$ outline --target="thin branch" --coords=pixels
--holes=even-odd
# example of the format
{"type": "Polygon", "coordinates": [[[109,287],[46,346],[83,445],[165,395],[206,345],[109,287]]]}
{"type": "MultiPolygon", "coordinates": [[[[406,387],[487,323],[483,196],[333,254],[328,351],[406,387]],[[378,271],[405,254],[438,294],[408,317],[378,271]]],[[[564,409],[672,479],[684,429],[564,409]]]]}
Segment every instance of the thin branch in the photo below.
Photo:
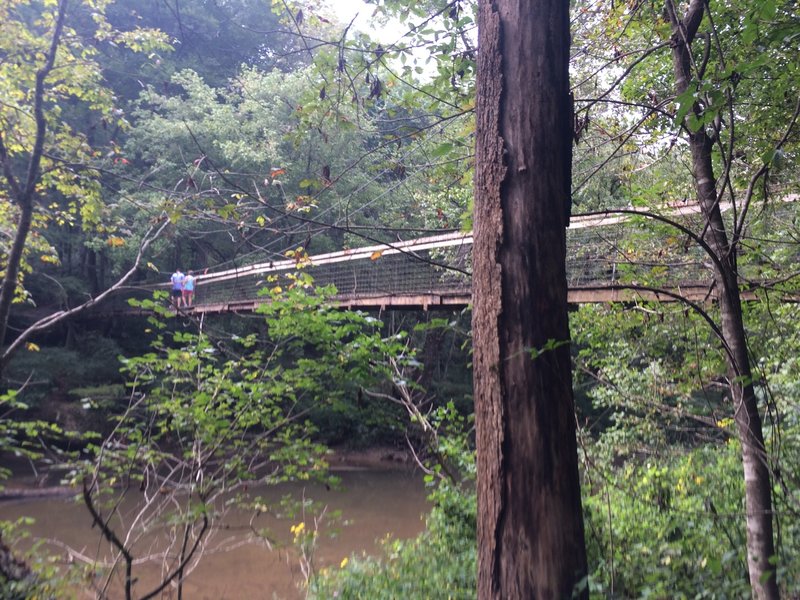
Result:
{"type": "MultiPolygon", "coordinates": [[[[750,179],[745,195],[744,202],[734,228],[732,239],[732,246],[741,239],[745,225],[745,221],[754,193],[755,187],[760,178],[768,172],[769,167],[769,163],[764,163],[750,179]]],[[[781,138],[775,146],[774,151],[780,150],[787,141],[800,116],[800,97],[798,97],[793,114],[781,138]]]]}
{"type": "Polygon", "coordinates": [[[719,258],[703,238],[684,225],[666,216],[648,211],[629,209],[608,209],[608,210],[584,213],[573,216],[588,217],[602,217],[614,214],[623,214],[641,216],[661,222],[677,229],[682,233],[686,235],[701,248],[702,248],[717,268],[723,268],[719,258]]]}
{"type": "Polygon", "coordinates": [[[163,231],[170,223],[170,219],[166,219],[154,230],[152,226],[145,235],[133,264],[131,268],[112,286],[97,296],[73,308],[60,311],[38,320],[19,335],[0,356],[0,364],[4,364],[34,333],[47,329],[67,319],[75,316],[95,306],[125,286],[128,281],[137,271],[147,249],[154,240],[158,238],[163,231]]]}
{"type": "MultiPolygon", "coordinates": [[[[41,176],[40,169],[47,126],[47,121],[44,114],[45,98],[45,80],[52,70],[64,25],[68,0],[63,0],[59,5],[49,51],[45,58],[45,64],[37,71],[33,102],[36,128],[35,139],[30,155],[24,187],[20,187],[17,179],[13,174],[11,158],[4,144],[0,149],[0,158],[3,163],[4,174],[15,196],[14,200],[19,207],[20,211],[11,248],[7,253],[5,271],[0,288],[0,346],[6,336],[11,306],[17,286],[17,279],[33,219],[36,186],[41,176]]],[[[0,356],[0,374],[5,368],[7,352],[0,356]]]]}
{"type": "MultiPolygon", "coordinates": [[[[584,178],[580,183],[573,187],[573,193],[580,190],[589,180],[609,163],[616,158],[618,154],[624,147],[630,138],[637,133],[638,129],[650,116],[656,112],[655,108],[642,117],[638,122],[631,126],[612,153],[607,157],[588,174],[584,178]]],[[[668,104],[665,100],[661,105],[668,104]]]]}
{"type": "Polygon", "coordinates": [[[110,543],[116,547],[125,559],[126,567],[125,590],[126,598],[131,598],[132,572],[132,564],[133,558],[130,552],[116,535],[112,528],[110,528],[95,506],[91,494],[91,489],[84,480],[82,496],[85,504],[93,519],[93,524],[99,526],[103,535],[110,543]]]}
{"type": "Polygon", "coordinates": [[[36,134],[27,172],[27,177],[23,193],[27,198],[32,198],[34,194],[36,185],[39,179],[39,169],[44,147],[44,140],[47,129],[47,125],[44,113],[45,98],[44,91],[45,80],[53,69],[57,52],[60,42],[67,10],[68,0],[62,0],[59,5],[58,14],[52,39],[45,63],[36,75],[34,97],[34,116],[36,124],[36,134]]]}
{"type": "Polygon", "coordinates": [[[209,519],[207,514],[203,514],[203,524],[199,532],[191,549],[180,564],[176,568],[173,572],[163,579],[160,585],[149,593],[141,597],[141,600],[148,600],[154,597],[160,593],[172,582],[175,577],[185,569],[186,565],[190,562],[197,550],[209,526],[209,519]]]}
{"type": "MultiPolygon", "coordinates": [[[[460,268],[437,262],[407,251],[390,242],[386,242],[356,231],[352,231],[347,227],[323,222],[278,208],[268,204],[262,199],[255,196],[247,189],[230,180],[224,172],[215,166],[212,161],[208,159],[209,166],[228,185],[255,200],[260,200],[266,206],[284,217],[295,219],[306,224],[311,224],[355,235],[362,239],[378,244],[382,244],[418,261],[448,270],[458,272],[464,275],[470,275],[470,273],[460,268]]],[[[203,150],[202,146],[187,123],[187,130],[199,150],[203,150]]],[[[397,139],[401,139],[408,136],[403,136],[395,138],[390,142],[384,142],[378,148],[391,144],[396,143],[397,139]]],[[[345,172],[354,168],[366,155],[364,155],[357,161],[349,166],[345,172]]],[[[453,119],[467,113],[465,112],[441,119],[445,121],[453,119]]]]}
{"type": "MultiPolygon", "coordinates": [[[[719,340],[722,347],[727,356],[733,361],[733,353],[724,336],[722,331],[717,324],[705,310],[698,304],[692,301],[681,294],[667,289],[631,284],[613,284],[604,288],[608,290],[626,290],[652,293],[652,294],[668,296],[684,304],[693,310],[707,323],[714,334],[719,340]]],[[[735,365],[738,370],[738,365],[735,365]]]]}
{"type": "MultiPolygon", "coordinates": [[[[664,42],[646,50],[635,60],[629,65],[625,69],[610,85],[602,94],[580,110],[588,110],[596,103],[602,100],[614,90],[632,71],[639,64],[652,54],[661,49],[669,46],[669,42],[664,42]]],[[[580,83],[572,86],[572,90],[577,89],[580,85],[580,83]]]]}

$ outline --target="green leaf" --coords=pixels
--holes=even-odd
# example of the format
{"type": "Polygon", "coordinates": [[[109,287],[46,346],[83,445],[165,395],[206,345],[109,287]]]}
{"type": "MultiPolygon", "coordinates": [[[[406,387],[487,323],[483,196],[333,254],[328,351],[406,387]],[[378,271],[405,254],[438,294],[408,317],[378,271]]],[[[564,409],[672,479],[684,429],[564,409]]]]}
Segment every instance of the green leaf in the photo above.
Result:
{"type": "Polygon", "coordinates": [[[703,120],[693,113],[688,116],[686,120],[686,125],[689,130],[694,133],[700,130],[703,125],[703,120]]]}
{"type": "Polygon", "coordinates": [[[441,144],[432,151],[432,156],[437,157],[441,157],[446,155],[452,151],[454,147],[452,143],[448,142],[441,144]]]}
{"type": "Polygon", "coordinates": [[[697,87],[697,82],[692,82],[685,91],[676,98],[675,101],[678,105],[675,118],[675,125],[678,126],[683,123],[684,119],[693,106],[696,99],[697,87]]]}

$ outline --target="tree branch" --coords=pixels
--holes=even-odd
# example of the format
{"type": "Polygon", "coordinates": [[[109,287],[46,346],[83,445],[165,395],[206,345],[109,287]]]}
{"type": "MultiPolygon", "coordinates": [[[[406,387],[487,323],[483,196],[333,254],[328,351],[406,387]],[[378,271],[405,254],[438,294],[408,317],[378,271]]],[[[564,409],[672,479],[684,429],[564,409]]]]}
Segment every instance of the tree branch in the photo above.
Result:
{"type": "MultiPolygon", "coordinates": [[[[759,168],[749,181],[740,215],[736,221],[732,237],[732,245],[737,243],[742,237],[745,225],[745,221],[754,193],[755,187],[760,178],[764,176],[769,170],[769,162],[759,168]]],[[[774,149],[776,151],[780,150],[787,141],[800,116],[800,97],[798,97],[793,114],[786,129],[774,149]]]]}
{"type": "Polygon", "coordinates": [[[139,267],[146,250],[153,241],[158,238],[163,231],[170,223],[170,219],[166,219],[156,228],[152,226],[145,235],[132,266],[120,279],[109,288],[97,296],[73,308],[60,311],[39,320],[22,332],[0,355],[0,372],[14,353],[35,333],[49,328],[56,324],[83,312],[97,305],[122,288],[135,273],[139,267]]]}
{"type": "Polygon", "coordinates": [[[207,514],[203,514],[203,524],[190,551],[184,556],[184,560],[180,563],[172,573],[166,576],[156,588],[147,594],[141,597],[141,600],[148,600],[153,598],[164,590],[177,575],[183,571],[186,566],[191,560],[196,552],[209,526],[209,519],[207,514]]]}
{"type": "Polygon", "coordinates": [[[701,247],[715,265],[716,267],[721,268],[721,263],[719,258],[705,240],[690,229],[678,222],[666,216],[648,211],[629,209],[610,209],[608,210],[585,213],[573,216],[587,217],[608,216],[614,214],[623,214],[641,216],[661,222],[677,229],[682,233],[686,235],[700,247],[701,247]]]}
{"type": "Polygon", "coordinates": [[[639,285],[615,284],[603,288],[610,290],[626,290],[651,293],[670,297],[686,305],[698,314],[707,323],[714,334],[719,340],[723,349],[728,356],[732,358],[733,354],[731,349],[725,339],[721,329],[708,313],[698,304],[687,298],[678,292],[674,292],[666,289],[639,285]]]}

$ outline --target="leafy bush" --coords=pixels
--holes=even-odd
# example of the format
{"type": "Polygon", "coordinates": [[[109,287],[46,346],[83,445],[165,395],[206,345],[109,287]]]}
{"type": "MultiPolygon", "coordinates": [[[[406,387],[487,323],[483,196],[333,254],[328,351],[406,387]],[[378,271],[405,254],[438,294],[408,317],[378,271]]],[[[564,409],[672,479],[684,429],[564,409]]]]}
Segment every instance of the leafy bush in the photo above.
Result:
{"type": "Polygon", "coordinates": [[[309,596],[316,598],[376,599],[387,598],[441,598],[454,599],[475,597],[476,584],[476,497],[474,492],[475,474],[474,450],[470,447],[471,418],[465,417],[456,409],[455,403],[450,402],[426,416],[419,414],[413,420],[429,432],[437,432],[428,438],[427,447],[433,462],[425,479],[428,484],[438,483],[429,497],[434,505],[426,521],[427,527],[423,533],[411,540],[386,542],[383,556],[378,558],[361,557],[346,561],[338,571],[324,570],[310,582],[309,596]]]}
{"type": "Polygon", "coordinates": [[[608,597],[739,597],[750,594],[744,552],[744,536],[742,510],[743,486],[740,463],[732,446],[721,448],[704,448],[670,460],[630,462],[621,468],[604,473],[589,485],[584,495],[587,547],[592,573],[590,578],[592,592],[608,597]]]}
{"type": "MultiPolygon", "coordinates": [[[[720,446],[707,446],[668,459],[630,462],[618,469],[588,474],[584,497],[587,549],[592,572],[590,578],[593,595],[605,597],[636,598],[745,598],[750,596],[745,550],[743,482],[738,444],[732,441],[720,446]]],[[[781,538],[782,544],[778,581],[785,591],[797,590],[799,568],[797,517],[784,519],[781,538]]]]}
{"type": "Polygon", "coordinates": [[[427,519],[427,530],[412,540],[386,542],[384,558],[361,557],[348,560],[343,568],[334,571],[324,570],[313,581],[309,591],[312,598],[369,599],[373,600],[405,598],[448,599],[466,599],[475,597],[476,547],[475,539],[476,523],[475,494],[443,483],[432,495],[435,505],[427,519]]]}
{"type": "MultiPolygon", "coordinates": [[[[584,512],[592,598],[698,598],[723,599],[751,597],[746,561],[741,467],[738,444],[731,442],[720,445],[709,445],[659,460],[633,460],[621,466],[594,463],[592,471],[584,473],[584,512]]],[[[323,571],[313,583],[309,594],[314,598],[372,599],[389,598],[474,598],[476,586],[476,508],[474,492],[444,484],[433,495],[435,505],[428,518],[426,531],[413,540],[387,542],[383,558],[352,558],[341,570],[323,571]]],[[[778,575],[779,585],[788,598],[800,587],[800,523],[785,491],[776,490],[781,542],[778,575]]],[[[783,439],[788,456],[800,440],[798,432],[786,431],[783,439]]]]}
{"type": "Polygon", "coordinates": [[[28,382],[20,398],[32,405],[48,397],[59,400],[67,400],[67,394],[71,389],[87,386],[123,382],[120,374],[118,356],[122,353],[119,347],[113,340],[94,333],[89,333],[78,338],[75,348],[53,347],[32,347],[33,351],[23,351],[17,354],[9,364],[6,374],[10,382],[18,385],[28,382]]]}

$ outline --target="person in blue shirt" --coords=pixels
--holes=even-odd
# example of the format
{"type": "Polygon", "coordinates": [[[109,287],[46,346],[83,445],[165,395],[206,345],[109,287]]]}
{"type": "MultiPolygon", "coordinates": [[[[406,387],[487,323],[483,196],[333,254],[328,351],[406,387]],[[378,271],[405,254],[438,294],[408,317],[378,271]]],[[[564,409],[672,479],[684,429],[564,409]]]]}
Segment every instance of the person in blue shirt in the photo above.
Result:
{"type": "Polygon", "coordinates": [[[196,278],[195,277],[192,270],[189,270],[183,280],[183,294],[182,298],[184,307],[192,306],[194,297],[195,285],[196,278]]]}
{"type": "Polygon", "coordinates": [[[171,303],[176,309],[180,307],[183,294],[183,287],[185,276],[178,267],[171,277],[171,303]]]}

